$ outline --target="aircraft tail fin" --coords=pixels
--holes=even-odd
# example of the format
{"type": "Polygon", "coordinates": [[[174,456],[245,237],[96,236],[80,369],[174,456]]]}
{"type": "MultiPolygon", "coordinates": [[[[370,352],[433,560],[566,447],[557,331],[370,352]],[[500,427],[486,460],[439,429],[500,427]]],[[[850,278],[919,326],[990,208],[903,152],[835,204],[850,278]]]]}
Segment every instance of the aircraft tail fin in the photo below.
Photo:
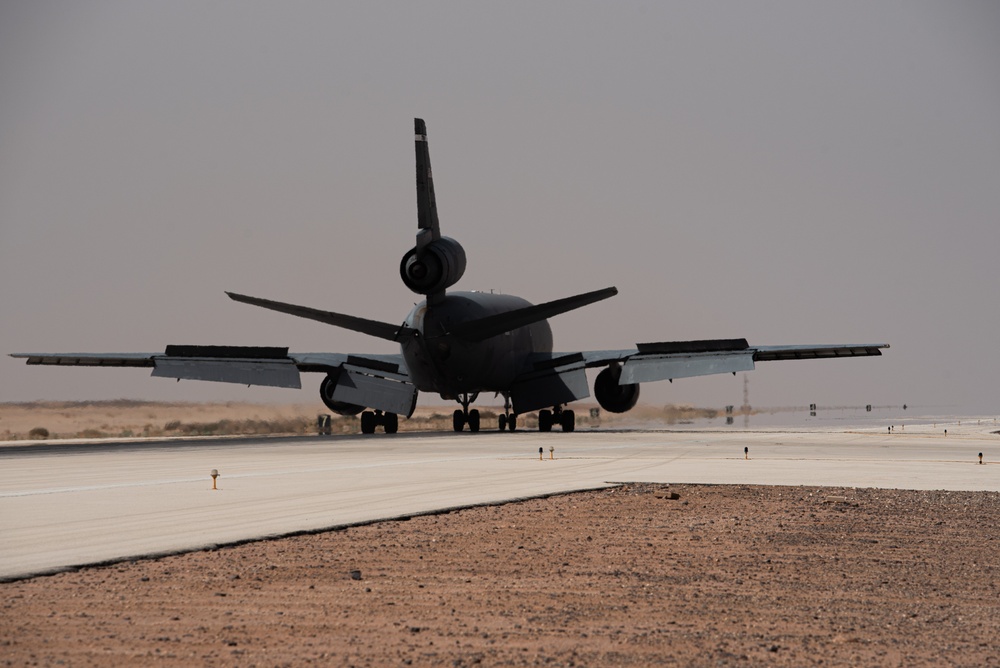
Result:
{"type": "Polygon", "coordinates": [[[414,292],[425,295],[429,305],[439,304],[444,300],[445,290],[459,281],[464,273],[466,266],[465,252],[461,245],[453,239],[441,236],[440,231],[427,141],[426,124],[422,119],[414,118],[415,138],[416,178],[418,226],[415,246],[403,256],[400,265],[400,276],[406,286],[414,292]]]}
{"type": "Polygon", "coordinates": [[[618,291],[614,286],[603,289],[502,313],[471,321],[460,323],[453,327],[449,333],[459,338],[475,342],[482,341],[488,338],[594,303],[616,295],[618,291]]]}
{"type": "Polygon", "coordinates": [[[427,137],[426,125],[424,119],[414,118],[415,137],[416,181],[418,217],[417,250],[419,254],[428,243],[440,238],[440,232],[427,137]]]}

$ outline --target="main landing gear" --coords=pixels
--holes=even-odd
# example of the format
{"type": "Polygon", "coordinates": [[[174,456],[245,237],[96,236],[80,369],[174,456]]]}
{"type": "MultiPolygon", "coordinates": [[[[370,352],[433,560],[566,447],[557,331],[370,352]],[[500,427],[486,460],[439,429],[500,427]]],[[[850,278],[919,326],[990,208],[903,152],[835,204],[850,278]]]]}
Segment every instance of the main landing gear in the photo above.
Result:
{"type": "Polygon", "coordinates": [[[455,409],[453,416],[453,427],[455,432],[461,432],[467,424],[471,432],[478,432],[480,428],[480,413],[477,409],[469,410],[469,406],[478,396],[478,392],[473,394],[462,394],[459,399],[462,405],[462,409],[455,409]]]}
{"type": "MultiPolygon", "coordinates": [[[[467,424],[470,432],[479,432],[481,425],[481,420],[479,411],[475,409],[469,410],[469,405],[477,399],[479,393],[460,395],[458,400],[462,405],[462,409],[456,409],[453,414],[453,428],[455,432],[462,432],[467,424]]],[[[500,431],[508,430],[514,432],[517,428],[517,416],[511,412],[511,406],[509,396],[504,394],[505,400],[504,413],[498,416],[498,426],[500,431]]]]}
{"type": "Polygon", "coordinates": [[[512,432],[517,430],[517,418],[515,414],[511,413],[511,404],[509,394],[503,394],[505,402],[504,407],[504,413],[498,416],[498,427],[501,432],[507,429],[512,432]]]}
{"type": "Polygon", "coordinates": [[[551,432],[553,424],[559,424],[564,432],[573,432],[575,428],[575,413],[571,410],[564,410],[559,406],[555,406],[552,411],[546,410],[539,411],[538,420],[538,427],[540,432],[551,432]]]}
{"type": "Polygon", "coordinates": [[[363,434],[373,434],[378,426],[383,426],[386,434],[392,434],[398,432],[398,415],[394,413],[384,413],[379,409],[374,411],[365,411],[361,413],[361,429],[363,434]]]}

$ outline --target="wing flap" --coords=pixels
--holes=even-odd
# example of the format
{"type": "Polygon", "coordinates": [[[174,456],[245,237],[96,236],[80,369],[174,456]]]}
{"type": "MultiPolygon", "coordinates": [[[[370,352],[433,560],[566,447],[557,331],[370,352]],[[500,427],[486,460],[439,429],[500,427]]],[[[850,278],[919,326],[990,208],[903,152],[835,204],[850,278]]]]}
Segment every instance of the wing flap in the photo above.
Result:
{"type": "Polygon", "coordinates": [[[373,408],[387,412],[411,416],[415,407],[417,398],[417,388],[403,375],[373,370],[348,364],[344,364],[333,394],[333,399],[340,402],[373,408]]]}
{"type": "Polygon", "coordinates": [[[535,370],[518,377],[512,385],[511,394],[513,409],[516,415],[589,397],[589,391],[584,363],[581,355],[577,354],[562,358],[566,363],[560,366],[543,361],[537,364],[535,370]]]}
{"type": "Polygon", "coordinates": [[[754,361],[752,351],[740,352],[699,353],[666,355],[641,353],[629,358],[622,367],[620,384],[630,384],[655,381],[754,370],[754,361]]]}
{"type": "Polygon", "coordinates": [[[301,389],[301,382],[299,371],[294,361],[287,359],[274,359],[270,360],[229,358],[169,357],[165,356],[157,359],[151,375],[155,377],[235,383],[245,385],[253,385],[301,389]]]}

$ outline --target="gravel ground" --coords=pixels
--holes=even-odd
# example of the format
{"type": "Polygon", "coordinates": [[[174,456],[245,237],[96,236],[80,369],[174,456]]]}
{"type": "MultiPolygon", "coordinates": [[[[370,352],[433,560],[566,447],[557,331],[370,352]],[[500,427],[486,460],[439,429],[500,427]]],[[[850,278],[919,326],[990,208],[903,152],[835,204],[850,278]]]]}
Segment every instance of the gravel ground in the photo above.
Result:
{"type": "Polygon", "coordinates": [[[0,665],[359,665],[503,665],[590,666],[621,665],[778,665],[999,666],[1000,494],[761,486],[631,485],[603,491],[564,495],[155,559],[92,568],[1,585],[0,665]]]}

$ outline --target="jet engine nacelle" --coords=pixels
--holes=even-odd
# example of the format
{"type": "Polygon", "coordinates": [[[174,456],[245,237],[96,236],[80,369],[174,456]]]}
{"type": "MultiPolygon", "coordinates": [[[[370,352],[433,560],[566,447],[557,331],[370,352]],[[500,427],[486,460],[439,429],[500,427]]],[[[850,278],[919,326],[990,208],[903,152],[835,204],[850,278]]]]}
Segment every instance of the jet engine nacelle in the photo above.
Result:
{"type": "Polygon", "coordinates": [[[331,410],[343,416],[353,416],[363,411],[365,407],[334,400],[333,395],[340,378],[339,368],[336,373],[331,373],[321,382],[320,392],[321,398],[324,404],[331,410]]]}
{"type": "Polygon", "coordinates": [[[463,248],[456,240],[446,237],[440,237],[419,250],[415,247],[403,256],[400,266],[400,275],[405,285],[415,293],[426,295],[438,293],[457,283],[463,275],[466,267],[466,256],[463,248]]]}
{"type": "Polygon", "coordinates": [[[640,387],[638,383],[634,384],[619,385],[618,381],[621,373],[620,367],[608,367],[601,371],[596,378],[594,388],[594,395],[601,407],[612,413],[623,413],[633,408],[637,403],[640,392],[640,387]]]}

